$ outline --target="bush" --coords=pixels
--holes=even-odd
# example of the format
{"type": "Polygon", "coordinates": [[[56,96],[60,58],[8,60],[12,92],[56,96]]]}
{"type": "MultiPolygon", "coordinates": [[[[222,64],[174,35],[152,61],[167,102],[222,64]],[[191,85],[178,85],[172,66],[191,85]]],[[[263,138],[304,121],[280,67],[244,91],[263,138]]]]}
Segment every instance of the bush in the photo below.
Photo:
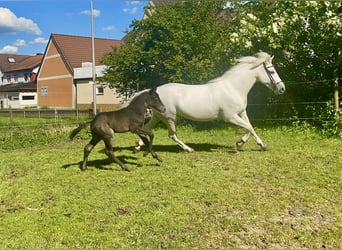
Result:
{"type": "Polygon", "coordinates": [[[334,106],[331,102],[327,102],[326,105],[317,107],[311,106],[307,108],[311,110],[312,114],[312,116],[316,118],[311,122],[313,126],[317,128],[321,133],[323,136],[328,138],[331,137],[342,138],[342,120],[340,114],[335,112],[334,107],[334,106]]]}

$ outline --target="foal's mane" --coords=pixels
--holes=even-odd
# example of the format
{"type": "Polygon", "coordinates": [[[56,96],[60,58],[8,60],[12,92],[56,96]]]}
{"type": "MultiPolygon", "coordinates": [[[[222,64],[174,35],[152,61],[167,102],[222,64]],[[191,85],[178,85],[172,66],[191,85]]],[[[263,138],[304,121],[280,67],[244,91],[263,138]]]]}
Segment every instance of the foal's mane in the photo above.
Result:
{"type": "Polygon", "coordinates": [[[120,108],[120,109],[124,108],[128,106],[135,101],[136,101],[137,98],[146,92],[150,91],[148,90],[150,89],[144,89],[146,90],[139,91],[133,94],[120,108]]]}
{"type": "Polygon", "coordinates": [[[209,81],[208,83],[212,83],[217,82],[223,79],[224,78],[228,77],[233,74],[240,70],[245,68],[250,69],[264,62],[270,62],[271,58],[272,57],[268,54],[264,52],[260,52],[256,54],[254,55],[256,56],[247,56],[241,57],[237,60],[237,64],[232,67],[228,70],[222,75],[216,78],[209,81]]]}

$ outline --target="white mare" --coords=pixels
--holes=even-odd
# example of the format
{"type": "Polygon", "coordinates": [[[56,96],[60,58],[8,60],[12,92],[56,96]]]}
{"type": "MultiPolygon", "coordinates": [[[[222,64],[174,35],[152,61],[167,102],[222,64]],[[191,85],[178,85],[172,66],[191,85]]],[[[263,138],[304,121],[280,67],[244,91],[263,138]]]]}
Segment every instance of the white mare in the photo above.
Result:
{"type": "MultiPolygon", "coordinates": [[[[256,81],[263,83],[276,94],[283,94],[285,91],[285,86],[275,69],[272,63],[273,57],[263,51],[253,56],[249,56],[238,59],[238,63],[221,76],[208,82],[209,83],[198,85],[191,85],[176,83],[168,83],[157,88],[157,92],[166,109],[166,113],[160,113],[154,110],[151,118],[145,127],[152,130],[160,120],[167,125],[168,129],[169,137],[175,141],[180,147],[189,152],[195,151],[178,138],[176,134],[176,117],[182,117],[196,121],[207,121],[219,119],[223,120],[245,128],[247,131],[236,144],[238,151],[246,143],[251,133],[256,142],[260,146],[262,150],[267,150],[267,147],[256,133],[251,124],[246,113],[247,101],[247,96],[256,81]]],[[[141,139],[135,149],[140,150],[142,143],[141,139]]]]}

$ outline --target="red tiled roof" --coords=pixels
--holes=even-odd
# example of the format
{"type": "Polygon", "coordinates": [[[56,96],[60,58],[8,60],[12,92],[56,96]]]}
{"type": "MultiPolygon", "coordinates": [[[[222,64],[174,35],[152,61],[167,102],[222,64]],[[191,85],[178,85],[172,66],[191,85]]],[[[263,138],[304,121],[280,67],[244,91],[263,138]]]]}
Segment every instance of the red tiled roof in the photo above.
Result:
{"type": "MultiPolygon", "coordinates": [[[[83,62],[92,62],[92,41],[91,37],[85,37],[68,35],[58,34],[51,34],[51,38],[50,38],[65,61],[71,71],[77,67],[81,67],[83,62]]],[[[100,65],[100,61],[104,56],[110,52],[116,47],[120,47],[124,42],[121,40],[104,39],[100,38],[94,38],[95,56],[95,65],[100,65]]]]}
{"type": "Polygon", "coordinates": [[[29,56],[26,58],[25,58],[19,62],[14,63],[10,63],[10,64],[6,71],[3,72],[9,72],[23,70],[32,69],[40,65],[42,61],[43,55],[44,54],[38,54],[34,56],[29,56]]]}
{"type": "Polygon", "coordinates": [[[29,55],[25,55],[7,54],[0,54],[0,67],[1,71],[6,72],[8,72],[10,68],[15,66],[19,64],[26,59],[30,57],[29,55]],[[10,62],[9,58],[14,60],[14,62],[10,62]]]}

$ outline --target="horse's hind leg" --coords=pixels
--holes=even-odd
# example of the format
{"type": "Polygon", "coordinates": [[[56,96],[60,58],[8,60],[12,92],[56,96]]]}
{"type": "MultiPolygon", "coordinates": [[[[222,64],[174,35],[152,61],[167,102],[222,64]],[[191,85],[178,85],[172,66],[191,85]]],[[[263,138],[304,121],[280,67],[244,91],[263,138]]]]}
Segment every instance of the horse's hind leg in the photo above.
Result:
{"type": "Polygon", "coordinates": [[[103,140],[105,144],[105,153],[109,158],[111,160],[119,165],[122,169],[127,171],[131,171],[128,167],[115,156],[113,152],[112,142],[112,137],[110,136],[106,136],[103,140]]]}
{"type": "Polygon", "coordinates": [[[193,151],[195,150],[187,145],[177,137],[176,130],[175,119],[168,119],[167,121],[167,125],[168,129],[169,137],[170,138],[174,141],[184,150],[191,153],[191,152],[195,152],[193,151]]]}
{"type": "Polygon", "coordinates": [[[84,147],[84,155],[83,162],[81,168],[82,171],[85,171],[87,169],[87,165],[88,157],[89,155],[92,150],[101,139],[97,137],[93,137],[89,143],[84,147]]]}

